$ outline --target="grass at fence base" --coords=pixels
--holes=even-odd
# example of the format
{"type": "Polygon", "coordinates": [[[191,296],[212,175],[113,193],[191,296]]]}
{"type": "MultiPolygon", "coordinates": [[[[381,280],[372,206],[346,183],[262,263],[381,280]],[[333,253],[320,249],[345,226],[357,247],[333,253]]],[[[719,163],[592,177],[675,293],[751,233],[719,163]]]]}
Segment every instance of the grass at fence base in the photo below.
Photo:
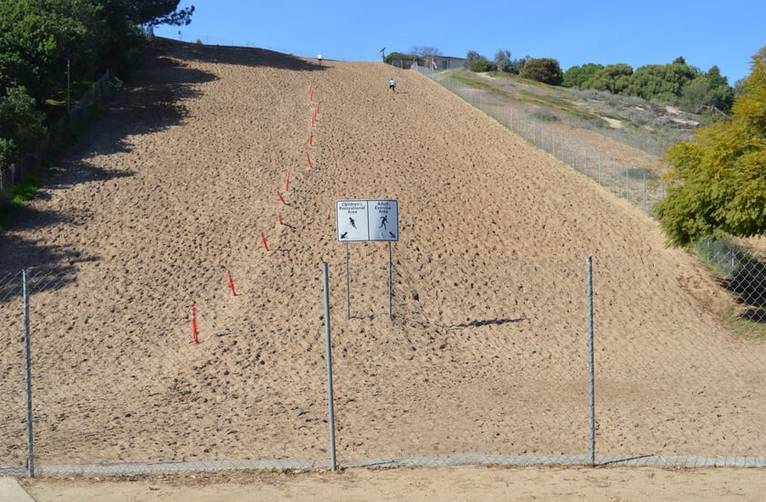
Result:
{"type": "Polygon", "coordinates": [[[758,256],[745,247],[727,238],[721,238],[698,241],[693,244],[693,252],[700,258],[702,262],[716,274],[722,286],[730,291],[737,303],[727,308],[724,314],[726,320],[737,334],[747,336],[766,337],[766,276],[762,276],[766,266],[758,256]],[[735,280],[751,285],[751,290],[748,296],[734,287],[735,280]]]}
{"type": "Polygon", "coordinates": [[[24,177],[21,182],[14,186],[13,190],[8,200],[0,204],[0,228],[5,228],[13,221],[13,217],[24,203],[32,198],[39,188],[39,180],[38,175],[33,173],[24,177]]]}
{"type": "Polygon", "coordinates": [[[13,222],[21,207],[28,201],[32,199],[40,187],[40,180],[50,168],[50,161],[56,158],[68,147],[78,142],[81,136],[92,124],[96,120],[103,116],[106,107],[101,103],[95,103],[82,112],[79,117],[71,117],[62,137],[57,141],[53,141],[47,155],[47,160],[40,162],[34,172],[24,177],[20,183],[16,184],[7,200],[0,202],[0,228],[6,228],[13,222]]]}
{"type": "Polygon", "coordinates": [[[726,310],[725,317],[737,335],[761,338],[766,338],[766,308],[760,307],[750,308],[741,313],[736,307],[732,306],[726,310]],[[756,320],[752,320],[747,317],[754,316],[756,320]]]}

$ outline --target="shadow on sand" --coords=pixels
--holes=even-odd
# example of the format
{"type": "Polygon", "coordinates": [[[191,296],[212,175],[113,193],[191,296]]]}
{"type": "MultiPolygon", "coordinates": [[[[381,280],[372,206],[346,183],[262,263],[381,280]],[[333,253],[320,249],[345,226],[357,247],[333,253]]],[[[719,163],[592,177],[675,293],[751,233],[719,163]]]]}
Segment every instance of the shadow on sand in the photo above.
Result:
{"type": "MultiPolygon", "coordinates": [[[[57,225],[76,226],[88,224],[99,207],[76,210],[40,209],[48,204],[35,204],[62,195],[57,192],[68,190],[78,185],[125,178],[133,175],[133,171],[110,168],[98,156],[132,151],[130,137],[155,133],[183,122],[189,114],[185,103],[200,96],[199,85],[218,79],[212,73],[190,67],[168,56],[166,51],[159,47],[151,46],[146,51],[142,68],[136,76],[134,82],[106,103],[106,110],[85,132],[81,133],[76,144],[69,146],[52,165],[38,176],[40,188],[30,203],[5,209],[12,212],[5,227],[0,230],[0,277],[15,277],[24,268],[34,267],[41,275],[43,270],[50,277],[61,277],[61,281],[51,281],[59,286],[63,283],[76,280],[74,273],[78,262],[99,260],[99,256],[85,256],[81,246],[56,245],[29,232],[57,225]]],[[[12,284],[3,291],[10,294],[0,295],[0,302],[9,301],[21,290],[12,284]]],[[[52,288],[41,281],[38,291],[52,288]]]]}
{"type": "Polygon", "coordinates": [[[502,318],[479,320],[475,320],[464,323],[451,325],[449,328],[455,330],[480,327],[487,326],[495,326],[504,325],[504,324],[521,322],[526,320],[526,318],[523,317],[519,318],[502,318]]]}
{"type": "Polygon", "coordinates": [[[257,48],[208,45],[193,43],[187,43],[161,38],[157,38],[155,43],[164,48],[171,54],[182,59],[208,63],[264,67],[300,71],[316,71],[323,70],[328,66],[316,63],[311,60],[288,54],[257,48]]]}

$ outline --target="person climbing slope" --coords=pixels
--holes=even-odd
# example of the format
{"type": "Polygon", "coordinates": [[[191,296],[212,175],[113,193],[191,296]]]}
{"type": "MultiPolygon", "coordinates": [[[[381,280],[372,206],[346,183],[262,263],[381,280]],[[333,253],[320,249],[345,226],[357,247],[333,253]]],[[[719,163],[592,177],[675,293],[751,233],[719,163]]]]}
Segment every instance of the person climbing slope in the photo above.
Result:
{"type": "Polygon", "coordinates": [[[388,86],[391,91],[395,93],[396,91],[396,80],[392,78],[388,80],[388,86]]]}

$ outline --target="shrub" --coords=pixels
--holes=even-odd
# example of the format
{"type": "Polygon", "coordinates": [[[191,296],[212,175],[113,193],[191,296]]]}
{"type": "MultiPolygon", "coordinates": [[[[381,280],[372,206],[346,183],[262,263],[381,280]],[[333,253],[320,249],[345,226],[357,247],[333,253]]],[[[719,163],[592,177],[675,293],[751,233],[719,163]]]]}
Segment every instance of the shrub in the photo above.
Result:
{"type": "Polygon", "coordinates": [[[555,114],[549,111],[545,110],[537,110],[530,115],[537,119],[542,121],[551,122],[560,121],[560,118],[555,114]]]}
{"type": "Polygon", "coordinates": [[[604,68],[603,65],[591,63],[588,63],[581,66],[574,66],[569,68],[563,75],[562,85],[566,87],[573,87],[582,88],[584,83],[595,76],[598,72],[604,68]]]}
{"type": "Polygon", "coordinates": [[[25,89],[21,87],[13,87],[7,91],[6,95],[0,98],[0,167],[4,167],[26,153],[32,152],[38,147],[45,132],[43,114],[35,109],[35,100],[27,94],[25,89]]]}
{"type": "Polygon", "coordinates": [[[679,101],[679,105],[686,110],[695,113],[700,113],[706,110],[710,110],[715,109],[726,113],[730,110],[734,100],[734,89],[728,85],[726,77],[722,76],[717,66],[713,66],[706,74],[699,75],[684,85],[679,101]]]}
{"type": "Polygon", "coordinates": [[[524,65],[520,75],[525,78],[553,85],[559,85],[563,79],[563,73],[557,60],[550,58],[530,58],[524,65]]]}
{"type": "Polygon", "coordinates": [[[412,54],[407,54],[399,52],[391,52],[384,58],[384,62],[388,64],[392,64],[399,61],[417,61],[418,58],[412,54]]]}
{"type": "Polygon", "coordinates": [[[526,63],[530,58],[528,55],[524,57],[519,59],[514,59],[510,61],[510,65],[507,72],[514,74],[519,75],[523,69],[523,68],[526,63]]]}
{"type": "Polygon", "coordinates": [[[505,49],[501,49],[496,52],[494,63],[498,71],[506,72],[510,72],[512,67],[511,64],[511,54],[509,50],[505,49]]]}
{"type": "Polygon", "coordinates": [[[628,86],[633,73],[633,68],[629,65],[621,63],[608,65],[592,73],[590,77],[584,80],[581,84],[582,87],[615,93],[622,93],[628,86]]]}
{"type": "Polygon", "coordinates": [[[632,76],[627,87],[624,92],[631,95],[639,96],[645,99],[656,98],[666,102],[677,103],[677,98],[681,96],[682,91],[685,85],[697,76],[699,72],[696,68],[683,64],[674,63],[667,65],[646,65],[638,68],[632,76]]]}
{"type": "Polygon", "coordinates": [[[669,187],[667,197],[656,206],[658,217],[671,245],[686,245],[698,239],[717,236],[724,233],[740,236],[749,236],[766,233],[766,46],[753,57],[753,70],[742,85],[742,93],[734,101],[731,120],[714,124],[697,130],[692,141],[678,143],[669,149],[666,156],[672,168],[668,176],[669,187]]]}
{"type": "Polygon", "coordinates": [[[472,61],[468,66],[468,70],[475,72],[486,72],[493,71],[497,68],[495,65],[484,57],[480,56],[479,58],[472,61]]]}
{"type": "Polygon", "coordinates": [[[470,65],[482,57],[478,52],[471,50],[469,50],[466,55],[465,62],[464,64],[466,68],[470,68],[470,65]]]}
{"type": "Polygon", "coordinates": [[[4,168],[11,164],[15,159],[16,149],[15,144],[10,138],[6,138],[0,137],[0,169],[4,168]]]}
{"type": "Polygon", "coordinates": [[[673,63],[661,65],[645,65],[635,70],[629,65],[622,63],[604,66],[592,64],[571,67],[564,75],[563,85],[585,89],[594,89],[618,94],[629,95],[676,105],[687,111],[699,113],[705,110],[715,109],[726,112],[730,109],[735,93],[717,67],[713,66],[707,73],[686,64],[684,58],[676,58],[673,63]]]}

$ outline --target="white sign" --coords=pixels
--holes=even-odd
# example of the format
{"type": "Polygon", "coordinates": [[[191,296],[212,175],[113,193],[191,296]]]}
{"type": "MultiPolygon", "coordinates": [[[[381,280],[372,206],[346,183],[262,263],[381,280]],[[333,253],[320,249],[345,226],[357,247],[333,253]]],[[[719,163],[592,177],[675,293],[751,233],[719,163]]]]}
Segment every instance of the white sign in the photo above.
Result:
{"type": "Polygon", "coordinates": [[[398,203],[394,200],[347,200],[336,202],[336,216],[337,240],[343,242],[386,241],[399,241],[398,222],[398,203]]]}

